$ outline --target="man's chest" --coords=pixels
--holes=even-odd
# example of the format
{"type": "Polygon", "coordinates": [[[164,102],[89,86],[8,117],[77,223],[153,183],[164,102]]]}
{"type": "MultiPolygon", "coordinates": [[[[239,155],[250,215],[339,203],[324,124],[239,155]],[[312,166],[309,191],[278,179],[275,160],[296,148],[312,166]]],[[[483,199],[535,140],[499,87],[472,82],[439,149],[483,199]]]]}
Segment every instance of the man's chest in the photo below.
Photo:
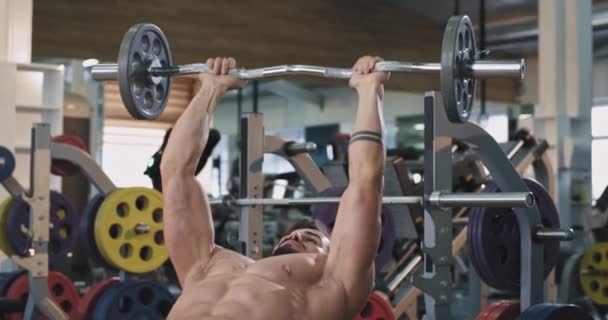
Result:
{"type": "Polygon", "coordinates": [[[318,282],[322,279],[327,258],[325,255],[313,254],[290,254],[281,256],[271,257],[259,260],[249,266],[245,271],[245,273],[257,275],[275,282],[287,285],[291,283],[295,283],[312,285],[318,282]]]}

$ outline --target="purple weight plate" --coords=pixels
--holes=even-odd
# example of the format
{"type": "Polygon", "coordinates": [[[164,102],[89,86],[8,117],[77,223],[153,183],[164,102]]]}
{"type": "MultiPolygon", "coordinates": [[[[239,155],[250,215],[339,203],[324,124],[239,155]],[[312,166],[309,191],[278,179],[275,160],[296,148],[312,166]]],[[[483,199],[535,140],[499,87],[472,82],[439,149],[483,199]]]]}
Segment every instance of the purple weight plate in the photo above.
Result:
{"type": "MultiPolygon", "coordinates": [[[[469,218],[468,244],[472,262],[482,279],[491,286],[498,289],[515,291],[519,289],[520,279],[520,236],[519,227],[515,213],[509,208],[472,208],[469,218]]],[[[541,217],[544,227],[559,228],[559,218],[552,199],[543,186],[533,180],[525,178],[524,180],[530,191],[534,194],[541,217]]],[[[544,255],[545,259],[544,266],[545,277],[549,274],[557,262],[559,247],[559,240],[545,240],[544,255]]],[[[496,185],[490,181],[484,192],[495,192],[499,191],[496,185]]]]}
{"type": "MultiPolygon", "coordinates": [[[[67,198],[55,191],[50,191],[50,221],[52,226],[49,232],[49,263],[53,264],[63,259],[68,252],[73,248],[77,234],[77,228],[78,216],[76,211],[67,198]]],[[[6,228],[7,239],[14,252],[18,255],[23,256],[27,256],[32,245],[32,239],[29,233],[29,221],[30,209],[29,204],[20,198],[16,198],[8,213],[6,228]]]]}

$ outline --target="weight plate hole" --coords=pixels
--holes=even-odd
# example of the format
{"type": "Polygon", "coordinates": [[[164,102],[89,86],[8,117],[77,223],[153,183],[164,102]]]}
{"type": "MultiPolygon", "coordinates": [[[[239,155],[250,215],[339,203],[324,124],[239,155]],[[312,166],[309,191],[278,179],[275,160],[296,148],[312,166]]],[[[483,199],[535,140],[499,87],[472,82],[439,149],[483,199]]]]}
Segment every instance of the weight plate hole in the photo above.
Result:
{"type": "Polygon", "coordinates": [[[137,53],[134,53],[132,58],[131,61],[131,68],[134,70],[139,70],[142,64],[142,60],[140,54],[136,52],[137,53]]]}
{"type": "Polygon", "coordinates": [[[112,239],[116,239],[120,237],[122,234],[122,227],[118,224],[112,224],[109,229],[109,234],[112,239]]]}
{"type": "Polygon", "coordinates": [[[156,231],[154,235],[154,242],[158,245],[163,245],[164,243],[164,238],[163,231],[156,231]]]}
{"type": "Polygon", "coordinates": [[[166,318],[172,308],[172,304],[173,305],[170,301],[166,300],[162,300],[158,303],[157,308],[157,310],[158,314],[164,318],[166,318]]]}
{"type": "Polygon", "coordinates": [[[148,201],[147,197],[143,196],[140,196],[136,198],[135,205],[138,210],[141,211],[145,210],[148,206],[148,201]]]}
{"type": "Polygon", "coordinates": [[[150,91],[146,91],[144,95],[143,102],[145,108],[148,109],[152,106],[153,100],[153,96],[151,92],[150,91]]]}
{"type": "Polygon", "coordinates": [[[150,47],[150,40],[147,35],[143,35],[141,39],[141,47],[142,51],[146,53],[149,51],[150,47]]]}
{"type": "Polygon", "coordinates": [[[466,110],[467,107],[468,109],[468,104],[469,100],[468,95],[463,95],[461,100],[462,100],[460,104],[461,108],[462,108],[461,112],[468,113],[466,110]]]}
{"type": "Polygon", "coordinates": [[[162,100],[164,96],[164,86],[163,88],[162,84],[158,84],[155,89],[155,99],[158,100],[162,100]]]}
{"type": "Polygon", "coordinates": [[[148,246],[143,246],[139,251],[139,255],[141,259],[145,261],[149,261],[152,257],[152,248],[148,246]]]}
{"type": "Polygon", "coordinates": [[[463,88],[460,82],[458,82],[456,86],[456,94],[457,100],[461,100],[463,88]]]}
{"type": "Polygon", "coordinates": [[[509,255],[507,247],[503,245],[499,246],[498,245],[497,251],[499,259],[500,264],[504,265],[505,264],[506,264],[509,257],[509,255]]]}
{"type": "Polygon", "coordinates": [[[463,37],[462,33],[459,33],[458,36],[458,51],[461,52],[464,48],[463,37]]]}
{"type": "Polygon", "coordinates": [[[166,67],[167,65],[167,64],[166,60],[160,60],[161,66],[166,67]]]}
{"type": "Polygon", "coordinates": [[[127,203],[123,202],[121,202],[116,208],[116,212],[119,217],[123,218],[128,216],[129,211],[129,207],[127,203]]]}
{"type": "Polygon", "coordinates": [[[131,310],[133,306],[133,300],[128,296],[124,296],[119,299],[119,301],[118,308],[120,313],[129,313],[131,310]]]}
{"type": "Polygon", "coordinates": [[[60,252],[61,250],[61,242],[58,240],[54,239],[49,241],[49,251],[56,254],[60,252]]]}
{"type": "Polygon", "coordinates": [[[136,96],[140,96],[142,94],[143,90],[143,85],[141,85],[138,81],[134,81],[132,84],[132,90],[136,96]]]}
{"type": "Polygon", "coordinates": [[[71,229],[68,225],[64,225],[59,229],[58,233],[60,238],[65,239],[67,239],[71,234],[71,229]]]}
{"type": "Polygon", "coordinates": [[[464,43],[467,49],[471,47],[471,40],[470,31],[467,29],[465,29],[464,36],[464,43]]]}
{"type": "Polygon", "coordinates": [[[158,208],[153,211],[152,215],[154,222],[159,223],[163,222],[162,221],[162,209],[158,208]]]}
{"type": "Polygon", "coordinates": [[[132,248],[131,244],[127,243],[124,243],[120,246],[119,251],[120,256],[126,259],[132,256],[132,248]]]}
{"type": "Polygon", "coordinates": [[[65,300],[61,302],[60,305],[61,308],[64,312],[69,314],[72,310],[73,306],[71,302],[67,300],[65,300]]]}
{"type": "Polygon", "coordinates": [[[601,253],[597,252],[595,252],[592,257],[594,262],[596,263],[600,263],[602,261],[602,257],[601,253]]]}
{"type": "Polygon", "coordinates": [[[64,288],[63,285],[59,284],[54,284],[51,289],[53,293],[54,296],[57,297],[62,296],[64,292],[64,288]]]}
{"type": "Polygon", "coordinates": [[[362,318],[366,318],[372,315],[374,309],[371,303],[367,302],[363,309],[360,313],[360,315],[362,318]]]}
{"type": "Polygon", "coordinates": [[[60,209],[55,212],[55,216],[56,216],[58,220],[64,220],[66,218],[66,214],[64,209],[60,209]]]}
{"type": "Polygon", "coordinates": [[[152,52],[156,55],[159,55],[161,52],[162,48],[161,43],[159,39],[154,39],[152,48],[152,52]]]}
{"type": "Polygon", "coordinates": [[[592,291],[597,291],[599,288],[599,283],[595,280],[594,280],[590,282],[590,287],[592,291]]]}
{"type": "Polygon", "coordinates": [[[472,94],[474,90],[474,81],[472,79],[468,79],[467,84],[467,90],[470,96],[471,94],[472,96],[472,94]]]}
{"type": "Polygon", "coordinates": [[[144,288],[140,290],[138,294],[139,302],[144,305],[148,305],[153,301],[154,295],[154,294],[150,288],[144,288]]]}

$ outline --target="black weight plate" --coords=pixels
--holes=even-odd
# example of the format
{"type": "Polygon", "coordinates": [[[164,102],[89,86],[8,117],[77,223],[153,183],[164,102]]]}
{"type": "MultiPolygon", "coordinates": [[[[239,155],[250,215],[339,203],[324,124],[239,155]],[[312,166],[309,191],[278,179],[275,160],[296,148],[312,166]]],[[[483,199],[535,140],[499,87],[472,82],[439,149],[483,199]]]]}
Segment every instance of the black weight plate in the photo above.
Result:
{"type": "Polygon", "coordinates": [[[444,33],[442,45],[441,64],[441,91],[447,116],[450,121],[458,123],[467,121],[471,112],[475,95],[475,78],[468,76],[466,72],[466,66],[474,62],[477,52],[475,36],[471,21],[468,16],[454,16],[448,20],[444,33]]]}
{"type": "Polygon", "coordinates": [[[152,24],[137,24],[130,28],[125,35],[120,47],[118,59],[118,76],[120,95],[129,113],[136,119],[154,119],[162,113],[167,102],[170,90],[170,77],[161,77],[154,79],[148,76],[147,70],[153,62],[160,63],[156,66],[172,66],[171,55],[168,41],[160,28],[152,24]]]}

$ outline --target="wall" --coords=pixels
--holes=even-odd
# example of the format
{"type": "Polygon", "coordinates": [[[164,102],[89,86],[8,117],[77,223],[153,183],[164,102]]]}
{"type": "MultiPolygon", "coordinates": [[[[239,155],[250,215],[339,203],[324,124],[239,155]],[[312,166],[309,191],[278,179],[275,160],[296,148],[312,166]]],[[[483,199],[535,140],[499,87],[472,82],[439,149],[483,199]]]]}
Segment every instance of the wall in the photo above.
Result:
{"type": "MultiPolygon", "coordinates": [[[[259,102],[259,111],[264,113],[266,128],[271,129],[300,128],[307,126],[337,123],[351,123],[354,119],[357,100],[355,94],[351,89],[326,89],[322,91],[326,98],[323,108],[315,105],[308,105],[299,101],[274,96],[262,97],[259,102]]],[[[423,95],[393,91],[386,91],[384,102],[384,119],[387,124],[394,124],[397,117],[423,114],[423,95]]],[[[236,99],[225,99],[217,108],[214,118],[214,127],[218,128],[223,134],[237,135],[237,110],[236,99]]],[[[506,111],[506,103],[488,102],[488,113],[500,113],[506,111]]],[[[251,100],[247,98],[243,101],[243,110],[251,110],[251,100]]],[[[478,112],[479,104],[477,103],[473,112],[478,112]]]]}
{"type": "MultiPolygon", "coordinates": [[[[521,102],[523,104],[537,104],[539,100],[538,83],[540,75],[538,71],[538,58],[534,56],[525,57],[526,61],[526,78],[523,84],[521,102]]],[[[593,61],[593,96],[599,98],[608,97],[608,58],[603,58],[593,61]]]]}
{"type": "MultiPolygon", "coordinates": [[[[33,35],[33,57],[97,58],[103,61],[116,61],[119,47],[123,36],[129,27],[137,23],[148,22],[158,24],[168,37],[175,63],[203,62],[209,56],[234,56],[242,66],[255,67],[292,63],[312,64],[342,67],[350,67],[359,56],[373,54],[387,59],[423,62],[439,62],[443,25],[414,15],[411,11],[398,4],[387,1],[308,0],[258,1],[215,1],[211,3],[192,0],[164,1],[160,0],[103,1],[35,0],[34,4],[33,35]]],[[[420,92],[439,87],[439,78],[434,76],[405,75],[393,78],[388,85],[392,88],[414,92],[420,92]]],[[[495,80],[488,83],[488,94],[493,100],[512,101],[516,96],[517,82],[513,80],[495,80]]]]}

